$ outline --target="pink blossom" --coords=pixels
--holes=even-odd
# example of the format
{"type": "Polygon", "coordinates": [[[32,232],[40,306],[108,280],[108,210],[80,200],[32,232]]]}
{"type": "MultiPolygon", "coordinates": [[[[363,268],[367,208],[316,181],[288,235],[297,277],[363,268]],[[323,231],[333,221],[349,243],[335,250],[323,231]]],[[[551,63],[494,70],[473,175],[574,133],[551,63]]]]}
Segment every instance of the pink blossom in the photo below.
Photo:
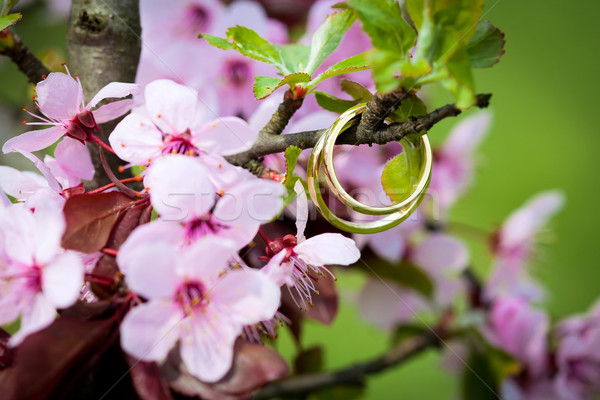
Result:
{"type": "Polygon", "coordinates": [[[225,155],[247,150],[258,136],[243,120],[235,117],[225,117],[208,122],[204,122],[208,112],[198,101],[197,91],[166,79],[159,79],[147,85],[144,92],[145,100],[145,109],[128,115],[116,127],[109,138],[112,147],[119,157],[135,165],[147,165],[162,155],[175,153],[195,156],[207,154],[225,155]]]}
{"type": "Polygon", "coordinates": [[[493,248],[495,255],[495,261],[491,277],[486,288],[486,297],[493,297],[507,293],[519,294],[524,297],[536,299],[541,296],[541,289],[531,279],[528,275],[525,267],[532,255],[535,243],[536,236],[551,217],[560,210],[564,202],[564,195],[557,191],[548,191],[536,195],[520,208],[512,213],[500,229],[494,239],[493,248]]]}
{"type": "Polygon", "coordinates": [[[428,192],[433,195],[438,207],[445,213],[465,191],[472,183],[474,166],[473,153],[489,129],[492,114],[484,110],[467,117],[455,125],[443,146],[434,150],[434,164],[432,177],[428,192]]]}
{"type": "Polygon", "coordinates": [[[451,306],[457,295],[465,291],[459,274],[468,266],[469,256],[466,246],[459,240],[449,235],[440,233],[434,233],[429,235],[416,245],[406,250],[408,261],[423,269],[432,281],[434,288],[432,301],[411,288],[401,286],[392,282],[380,279],[370,278],[362,289],[358,299],[361,316],[366,320],[375,324],[383,329],[388,330],[397,325],[414,319],[417,314],[421,312],[434,311],[451,306]]]}
{"type": "MultiPolygon", "coordinates": [[[[29,131],[7,141],[3,147],[3,152],[31,152],[43,149],[53,144],[65,135],[80,142],[79,146],[71,150],[71,154],[87,152],[84,142],[97,140],[95,133],[98,128],[97,124],[109,121],[126,113],[132,106],[132,100],[128,99],[113,102],[92,110],[101,100],[108,98],[120,98],[130,95],[138,89],[138,85],[114,82],[110,83],[99,91],[86,106],[84,103],[83,92],[80,82],[69,74],[59,73],[50,73],[46,79],[36,85],[36,106],[43,115],[40,116],[30,113],[41,122],[32,122],[27,125],[51,125],[52,127],[40,130],[29,131]]],[[[86,156],[77,155],[81,160],[86,156]]]]}
{"type": "Polygon", "coordinates": [[[543,312],[532,308],[529,302],[521,298],[508,296],[504,296],[494,301],[490,311],[488,325],[484,332],[492,344],[506,351],[522,363],[527,370],[529,378],[533,380],[537,379],[545,373],[548,366],[548,346],[547,337],[549,329],[549,317],[543,312]]]}
{"type": "Polygon", "coordinates": [[[12,345],[18,345],[26,336],[47,326],[55,319],[57,309],[68,307],[76,301],[83,283],[83,266],[80,259],[75,253],[61,249],[60,244],[65,227],[64,219],[60,210],[49,208],[39,208],[32,212],[18,203],[0,210],[1,239],[0,252],[0,326],[9,323],[20,317],[21,325],[20,329],[11,339],[12,345]]]}
{"type": "Polygon", "coordinates": [[[353,240],[337,233],[326,233],[314,236],[308,239],[304,238],[304,232],[308,218],[308,207],[306,195],[302,184],[298,181],[295,188],[297,195],[297,205],[298,209],[296,222],[297,230],[297,236],[289,235],[268,242],[267,250],[267,256],[273,259],[266,267],[268,274],[278,274],[275,270],[281,268],[285,273],[280,276],[279,283],[295,288],[300,298],[299,300],[289,291],[297,305],[305,307],[307,302],[312,305],[312,293],[318,293],[314,282],[318,280],[318,276],[325,277],[324,273],[334,276],[324,265],[351,265],[360,258],[360,253],[353,240]]]}
{"type": "Polygon", "coordinates": [[[162,219],[136,229],[144,232],[157,224],[163,226],[163,229],[177,232],[176,236],[181,242],[190,243],[204,236],[214,236],[233,241],[239,250],[253,239],[262,223],[268,222],[278,214],[283,206],[282,196],[285,190],[281,184],[252,177],[225,188],[217,189],[211,181],[209,170],[195,158],[178,155],[169,155],[156,161],[149,169],[145,179],[145,184],[149,189],[152,205],[162,219]]]}
{"type": "Polygon", "coordinates": [[[562,399],[567,400],[583,400],[592,398],[600,394],[600,386],[599,382],[600,372],[600,303],[597,303],[587,315],[575,316],[560,323],[556,329],[556,336],[559,341],[556,357],[558,372],[556,379],[556,388],[562,399]]]}
{"type": "Polygon", "coordinates": [[[192,375],[206,382],[214,382],[222,378],[231,366],[235,339],[242,333],[243,326],[272,318],[279,307],[280,295],[279,287],[259,271],[247,269],[229,270],[229,261],[235,254],[236,248],[226,241],[212,237],[205,237],[182,250],[171,243],[158,241],[141,246],[125,246],[120,250],[117,261],[125,275],[128,286],[149,301],[128,312],[121,326],[121,343],[124,350],[138,359],[162,361],[178,341],[183,362],[192,375]]]}

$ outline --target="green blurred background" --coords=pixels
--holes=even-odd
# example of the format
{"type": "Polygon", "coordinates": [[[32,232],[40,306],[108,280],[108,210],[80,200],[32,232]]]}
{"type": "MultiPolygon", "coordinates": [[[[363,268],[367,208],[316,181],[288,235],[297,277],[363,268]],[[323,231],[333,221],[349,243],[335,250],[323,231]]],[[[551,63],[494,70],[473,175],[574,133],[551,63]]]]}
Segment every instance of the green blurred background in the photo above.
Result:
{"type": "MultiPolygon", "coordinates": [[[[455,208],[450,219],[488,230],[498,226],[507,215],[538,191],[554,188],[561,188],[567,195],[567,206],[552,223],[553,232],[536,254],[534,273],[548,288],[547,308],[554,318],[586,310],[598,296],[598,230],[600,226],[600,214],[596,208],[598,201],[598,169],[600,165],[597,99],[600,50],[599,2],[585,1],[532,0],[527,1],[501,0],[487,2],[485,18],[506,32],[506,53],[500,63],[492,69],[476,71],[477,91],[492,93],[493,128],[481,147],[475,185],[455,208]]],[[[331,328],[310,323],[306,330],[305,345],[324,344],[327,368],[339,367],[377,355],[387,347],[387,338],[384,333],[364,323],[359,317],[351,299],[362,281],[356,273],[340,274],[339,282],[343,298],[340,315],[331,328]]],[[[439,353],[432,351],[400,367],[370,379],[365,399],[425,399],[432,400],[456,398],[457,379],[441,369],[439,353]]],[[[58,20],[49,23],[45,7],[35,6],[26,13],[16,30],[37,55],[50,49],[57,52],[47,60],[58,63],[65,57],[64,43],[65,25],[58,20]]],[[[0,64],[0,133],[3,142],[12,134],[22,132],[20,125],[13,127],[11,119],[22,120],[20,109],[26,103],[30,88],[14,66],[6,61],[0,64]]],[[[472,242],[474,265],[479,273],[487,274],[490,262],[484,245],[472,242]]],[[[432,141],[439,143],[455,121],[446,120],[431,130],[432,141]]],[[[289,335],[283,332],[277,346],[289,357],[294,350],[289,335]]],[[[16,162],[16,158],[1,158],[2,163],[16,162]]]]}

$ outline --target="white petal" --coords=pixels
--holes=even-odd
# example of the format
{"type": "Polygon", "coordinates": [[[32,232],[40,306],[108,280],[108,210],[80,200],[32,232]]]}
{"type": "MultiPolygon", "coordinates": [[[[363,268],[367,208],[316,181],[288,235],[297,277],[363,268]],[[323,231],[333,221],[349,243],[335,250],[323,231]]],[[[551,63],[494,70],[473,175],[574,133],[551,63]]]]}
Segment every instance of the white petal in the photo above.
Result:
{"type": "Polygon", "coordinates": [[[64,171],[75,177],[86,180],[91,180],[94,176],[94,168],[89,151],[85,145],[74,139],[66,137],[56,146],[54,154],[56,160],[64,171]]]}
{"type": "Polygon", "coordinates": [[[161,361],[165,359],[167,355],[179,338],[182,314],[177,306],[170,301],[162,300],[152,300],[131,309],[125,317],[121,325],[121,345],[124,351],[131,355],[139,360],[150,361],[161,361]]]}
{"type": "Polygon", "coordinates": [[[133,108],[134,104],[134,99],[126,99],[112,102],[108,104],[104,105],[93,111],[94,118],[97,124],[101,124],[106,122],[111,121],[125,114],[133,108]]]}
{"type": "Polygon", "coordinates": [[[102,88],[92,99],[88,104],[86,108],[91,109],[97,105],[101,100],[108,98],[122,98],[127,96],[131,94],[137,94],[140,90],[140,85],[136,84],[116,82],[112,82],[102,88]]]}
{"type": "Polygon", "coordinates": [[[69,120],[75,117],[79,111],[83,100],[83,91],[80,84],[72,77],[63,73],[50,73],[46,79],[37,84],[36,88],[37,100],[40,110],[49,117],[59,120],[69,120]]]}
{"type": "Polygon", "coordinates": [[[50,302],[40,293],[35,296],[32,303],[21,316],[20,330],[10,338],[9,342],[11,346],[16,346],[22,342],[27,336],[48,326],[53,322],[56,316],[56,310],[50,302]]]}
{"type": "Polygon", "coordinates": [[[435,233],[430,235],[420,243],[415,249],[413,256],[414,261],[420,266],[429,271],[434,272],[439,272],[443,270],[458,272],[466,268],[469,261],[469,251],[463,242],[447,234],[435,233]]]}
{"type": "Polygon", "coordinates": [[[57,257],[42,270],[42,290],[46,298],[57,308],[65,308],[71,305],[78,299],[81,288],[84,282],[84,268],[81,260],[74,252],[67,252],[57,257]]]}
{"type": "Polygon", "coordinates": [[[127,116],[117,125],[109,137],[109,143],[117,155],[122,159],[136,165],[148,165],[152,160],[160,155],[163,145],[163,140],[161,132],[157,129],[151,121],[140,114],[135,113],[127,116]]]}
{"type": "Polygon", "coordinates": [[[29,131],[10,139],[3,145],[2,150],[5,154],[11,152],[31,152],[40,150],[50,146],[60,139],[66,132],[65,128],[61,126],[54,126],[49,128],[37,130],[29,131]]]}
{"type": "Polygon", "coordinates": [[[298,242],[301,242],[305,240],[304,232],[308,221],[308,201],[306,193],[303,185],[301,181],[297,179],[294,189],[297,195],[296,200],[296,221],[297,235],[298,242]]]}
{"type": "Polygon", "coordinates": [[[166,134],[179,133],[183,133],[194,124],[197,118],[197,93],[195,90],[166,79],[159,79],[148,84],[145,89],[146,108],[152,121],[166,134]]]}
{"type": "Polygon", "coordinates": [[[236,153],[248,150],[256,140],[258,132],[250,128],[244,120],[236,117],[222,117],[217,120],[211,121],[192,133],[192,143],[199,148],[204,149],[216,154],[227,155],[236,153]]]}
{"type": "Polygon", "coordinates": [[[348,265],[357,261],[360,257],[360,253],[353,240],[337,233],[325,233],[310,238],[303,242],[298,244],[294,249],[299,258],[311,265],[317,266],[330,265],[348,265]]]}

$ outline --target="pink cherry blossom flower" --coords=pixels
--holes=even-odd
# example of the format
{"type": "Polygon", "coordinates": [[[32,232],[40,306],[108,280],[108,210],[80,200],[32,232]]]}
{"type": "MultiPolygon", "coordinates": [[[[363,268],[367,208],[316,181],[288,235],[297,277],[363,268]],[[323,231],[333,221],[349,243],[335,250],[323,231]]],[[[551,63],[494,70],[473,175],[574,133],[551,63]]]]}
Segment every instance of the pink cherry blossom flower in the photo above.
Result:
{"type": "Polygon", "coordinates": [[[243,332],[243,326],[272,318],[276,312],[280,301],[280,291],[277,285],[259,271],[247,269],[229,270],[229,262],[237,250],[226,241],[212,237],[206,237],[182,250],[171,243],[158,241],[141,246],[122,246],[117,259],[129,287],[149,301],[136,307],[127,314],[121,326],[121,343],[124,350],[138,359],[163,361],[178,340],[183,361],[189,372],[202,381],[214,382],[222,378],[231,366],[235,339],[243,332]]]}
{"type": "Polygon", "coordinates": [[[385,330],[389,330],[398,324],[413,320],[420,312],[430,312],[443,309],[451,305],[457,296],[465,291],[459,274],[468,266],[469,256],[466,246],[459,240],[449,235],[440,233],[434,233],[429,235],[418,244],[407,249],[407,260],[423,269],[432,281],[434,288],[433,301],[412,289],[378,278],[369,279],[360,293],[358,299],[360,313],[363,318],[385,330]]]}
{"type": "Polygon", "coordinates": [[[198,101],[197,91],[166,79],[159,79],[147,85],[144,92],[145,100],[145,109],[142,113],[137,111],[127,116],[117,126],[109,137],[110,144],[119,157],[135,165],[148,165],[157,158],[165,154],[183,154],[195,156],[207,154],[227,155],[246,150],[250,147],[256,138],[258,132],[252,131],[243,120],[235,117],[226,117],[203,123],[207,112],[198,101]]]}
{"type": "Polygon", "coordinates": [[[217,189],[211,181],[209,170],[195,158],[179,155],[169,155],[154,162],[149,169],[145,179],[145,184],[149,189],[152,205],[161,217],[158,221],[139,227],[136,231],[152,230],[155,224],[162,225],[167,230],[177,232],[176,236],[183,243],[190,243],[204,236],[214,236],[233,241],[239,250],[253,239],[262,223],[269,222],[278,214],[283,206],[282,196],[285,190],[281,184],[252,177],[225,188],[217,189]]]}
{"type": "Polygon", "coordinates": [[[564,202],[564,195],[558,191],[548,191],[536,195],[520,208],[512,213],[494,237],[493,250],[496,256],[492,274],[486,287],[486,296],[490,298],[507,293],[519,294],[530,299],[538,299],[541,295],[540,289],[529,277],[525,267],[532,255],[534,248],[536,236],[551,217],[560,210],[564,202]]]}
{"type": "Polygon", "coordinates": [[[495,300],[490,311],[488,325],[484,331],[491,343],[506,351],[522,363],[527,370],[528,375],[533,381],[545,373],[548,366],[548,346],[547,337],[549,329],[549,318],[544,312],[534,309],[528,301],[517,297],[505,296],[495,300]]]}
{"type": "Polygon", "coordinates": [[[79,152],[88,152],[83,144],[87,141],[99,141],[94,132],[98,129],[97,124],[109,121],[126,113],[132,106],[132,100],[128,99],[113,102],[92,110],[101,100],[108,98],[120,98],[130,95],[138,89],[138,85],[124,83],[112,82],[100,90],[87,105],[84,104],[83,91],[80,83],[69,74],[59,73],[50,73],[46,79],[36,85],[36,104],[43,116],[30,114],[40,120],[40,122],[32,122],[27,125],[51,125],[52,127],[46,129],[30,131],[9,140],[3,145],[3,152],[31,152],[43,149],[53,144],[65,135],[82,143],[77,149],[72,150],[72,154],[79,152]]]}
{"type": "Polygon", "coordinates": [[[592,398],[600,394],[600,385],[598,381],[600,374],[600,303],[597,303],[587,315],[576,316],[563,321],[557,326],[555,335],[559,341],[556,357],[558,372],[556,379],[556,389],[563,400],[583,400],[592,398]]]}
{"type": "Polygon", "coordinates": [[[298,181],[295,188],[297,195],[297,205],[298,209],[296,222],[297,230],[297,235],[287,235],[281,238],[273,240],[267,240],[267,257],[277,260],[265,266],[268,274],[280,275],[279,282],[295,289],[301,299],[297,299],[290,289],[290,294],[298,306],[302,308],[306,308],[306,302],[312,305],[312,293],[318,293],[315,284],[319,276],[324,278],[325,274],[335,277],[325,265],[351,265],[360,258],[360,253],[353,240],[337,233],[325,233],[306,239],[304,233],[308,218],[308,207],[306,195],[302,184],[298,181]],[[280,274],[276,269],[283,269],[284,273],[280,274]]]}
{"type": "Polygon", "coordinates": [[[61,249],[60,244],[65,227],[64,218],[60,210],[45,208],[36,209],[33,213],[18,203],[0,210],[0,223],[2,234],[0,265],[0,326],[9,323],[21,317],[21,328],[11,339],[11,345],[18,345],[26,336],[47,326],[55,319],[57,309],[68,307],[76,301],[83,283],[83,266],[80,259],[75,253],[61,249]]]}
{"type": "Polygon", "coordinates": [[[433,206],[438,206],[443,215],[456,201],[472,183],[474,166],[473,153],[489,129],[492,114],[484,110],[471,115],[457,123],[441,148],[435,149],[434,154],[434,164],[431,182],[429,188],[429,192],[438,204],[433,206]]]}

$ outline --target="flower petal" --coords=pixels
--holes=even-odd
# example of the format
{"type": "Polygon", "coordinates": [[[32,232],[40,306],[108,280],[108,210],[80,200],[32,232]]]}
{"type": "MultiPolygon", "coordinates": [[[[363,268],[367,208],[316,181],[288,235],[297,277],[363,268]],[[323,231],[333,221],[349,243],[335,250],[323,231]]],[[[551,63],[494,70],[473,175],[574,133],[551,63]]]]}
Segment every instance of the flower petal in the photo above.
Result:
{"type": "Polygon", "coordinates": [[[79,141],[66,137],[56,146],[54,156],[61,167],[65,172],[80,179],[89,180],[93,179],[95,171],[91,159],[90,153],[86,146],[82,144],[79,141]]]}
{"type": "Polygon", "coordinates": [[[150,190],[152,204],[163,220],[168,221],[177,221],[181,222],[205,215],[213,207],[215,196],[215,189],[209,178],[208,170],[196,159],[191,157],[179,155],[168,155],[155,161],[148,170],[144,183],[150,190]]]}
{"type": "Polygon", "coordinates": [[[115,101],[108,104],[104,105],[93,111],[94,118],[97,124],[101,124],[115,119],[125,114],[132,109],[134,103],[134,99],[125,99],[123,100],[115,101]]]}
{"type": "Polygon", "coordinates": [[[48,186],[47,181],[40,175],[32,172],[24,171],[20,171],[11,167],[5,166],[0,166],[0,187],[4,192],[20,201],[26,200],[29,196],[42,188],[47,188],[48,186]]]}
{"type": "Polygon", "coordinates": [[[306,239],[304,233],[308,220],[308,201],[304,187],[301,180],[297,180],[294,189],[296,193],[296,221],[297,235],[298,242],[302,242],[306,239]]]}
{"type": "MultiPolygon", "coordinates": [[[[94,108],[101,100],[108,98],[122,98],[127,96],[131,94],[136,94],[140,91],[141,87],[137,84],[116,82],[111,82],[98,91],[98,92],[91,100],[86,107],[88,110],[94,108]]],[[[121,115],[125,113],[125,112],[129,110],[125,110],[121,115]]],[[[96,116],[96,111],[94,111],[94,116],[96,116]]],[[[99,121],[96,119],[97,123],[99,121]]]]}
{"type": "Polygon", "coordinates": [[[215,382],[221,379],[228,371],[231,367],[233,356],[233,351],[235,338],[240,334],[241,329],[221,320],[216,324],[210,324],[215,321],[205,317],[199,317],[191,321],[184,321],[184,323],[194,323],[194,325],[186,327],[187,334],[182,338],[180,351],[182,359],[190,373],[199,379],[206,382],[215,382]]]}
{"type": "Polygon", "coordinates": [[[144,244],[132,249],[130,245],[122,257],[120,250],[117,261],[125,276],[126,282],[131,289],[143,296],[151,299],[172,296],[175,292],[181,279],[177,276],[175,265],[178,255],[178,250],[174,245],[164,242],[159,241],[144,244]]]}
{"type": "Polygon", "coordinates": [[[29,131],[8,140],[3,146],[2,150],[5,154],[11,152],[31,152],[40,150],[50,146],[60,139],[66,132],[66,129],[62,126],[53,126],[53,127],[45,129],[29,131]]]}
{"type": "Polygon", "coordinates": [[[191,244],[182,254],[181,261],[177,267],[178,273],[188,279],[201,281],[208,284],[220,285],[218,281],[223,272],[227,271],[231,261],[236,254],[237,249],[234,243],[214,236],[203,236],[191,244]]]}
{"type": "Polygon", "coordinates": [[[436,273],[444,270],[448,271],[459,272],[465,269],[469,261],[469,254],[468,250],[463,242],[449,235],[440,233],[433,233],[425,239],[416,247],[412,256],[415,262],[420,266],[429,271],[436,273]]]}
{"type": "Polygon", "coordinates": [[[228,311],[227,317],[239,324],[244,325],[257,323],[264,320],[268,320],[272,319],[278,308],[280,303],[280,291],[279,286],[259,271],[248,269],[244,270],[238,269],[227,273],[223,279],[215,286],[211,293],[211,300],[217,304],[223,304],[228,311]]]}
{"type": "Polygon", "coordinates": [[[48,117],[58,120],[69,120],[75,117],[79,113],[83,98],[83,91],[81,85],[73,78],[69,75],[57,72],[48,74],[46,79],[38,83],[36,87],[37,101],[40,110],[48,117]]]}
{"type": "Polygon", "coordinates": [[[150,301],[133,308],[125,317],[121,325],[121,346],[126,352],[140,360],[149,361],[160,361],[166,358],[168,353],[179,339],[182,314],[179,308],[171,301],[161,299],[150,301]]]}
{"type": "Polygon", "coordinates": [[[148,118],[136,113],[134,113],[125,117],[115,128],[109,137],[109,143],[117,155],[122,159],[136,165],[147,165],[154,159],[160,156],[163,145],[163,139],[161,133],[148,118]]]}
{"type": "Polygon", "coordinates": [[[353,240],[337,233],[325,233],[310,238],[303,242],[298,244],[294,249],[299,258],[311,265],[317,266],[330,265],[348,265],[357,261],[360,257],[360,253],[353,240]]]}
{"type": "Polygon", "coordinates": [[[50,325],[54,320],[56,316],[56,310],[50,302],[39,292],[33,299],[33,301],[21,316],[20,329],[10,338],[9,342],[11,346],[17,346],[29,335],[42,329],[50,325]]]}
{"type": "Polygon", "coordinates": [[[216,120],[212,121],[204,125],[192,133],[192,143],[200,149],[206,150],[212,153],[223,155],[229,155],[248,150],[256,140],[258,132],[250,128],[248,124],[242,119],[235,117],[223,117],[216,120]]]}
{"type": "Polygon", "coordinates": [[[479,144],[489,129],[492,117],[492,113],[486,110],[482,110],[473,114],[456,124],[445,143],[442,149],[443,153],[447,156],[457,159],[465,157],[470,157],[474,150],[479,144]]]}
{"type": "Polygon", "coordinates": [[[43,269],[42,274],[42,290],[46,298],[57,308],[65,308],[73,304],[78,298],[80,294],[80,290],[84,283],[84,268],[81,260],[74,252],[67,252],[60,255],[43,269]]]}
{"type": "Polygon", "coordinates": [[[152,121],[166,134],[175,133],[183,133],[195,123],[197,119],[197,92],[191,88],[178,84],[173,81],[165,79],[159,79],[148,84],[145,89],[145,93],[146,107],[152,121]]]}

